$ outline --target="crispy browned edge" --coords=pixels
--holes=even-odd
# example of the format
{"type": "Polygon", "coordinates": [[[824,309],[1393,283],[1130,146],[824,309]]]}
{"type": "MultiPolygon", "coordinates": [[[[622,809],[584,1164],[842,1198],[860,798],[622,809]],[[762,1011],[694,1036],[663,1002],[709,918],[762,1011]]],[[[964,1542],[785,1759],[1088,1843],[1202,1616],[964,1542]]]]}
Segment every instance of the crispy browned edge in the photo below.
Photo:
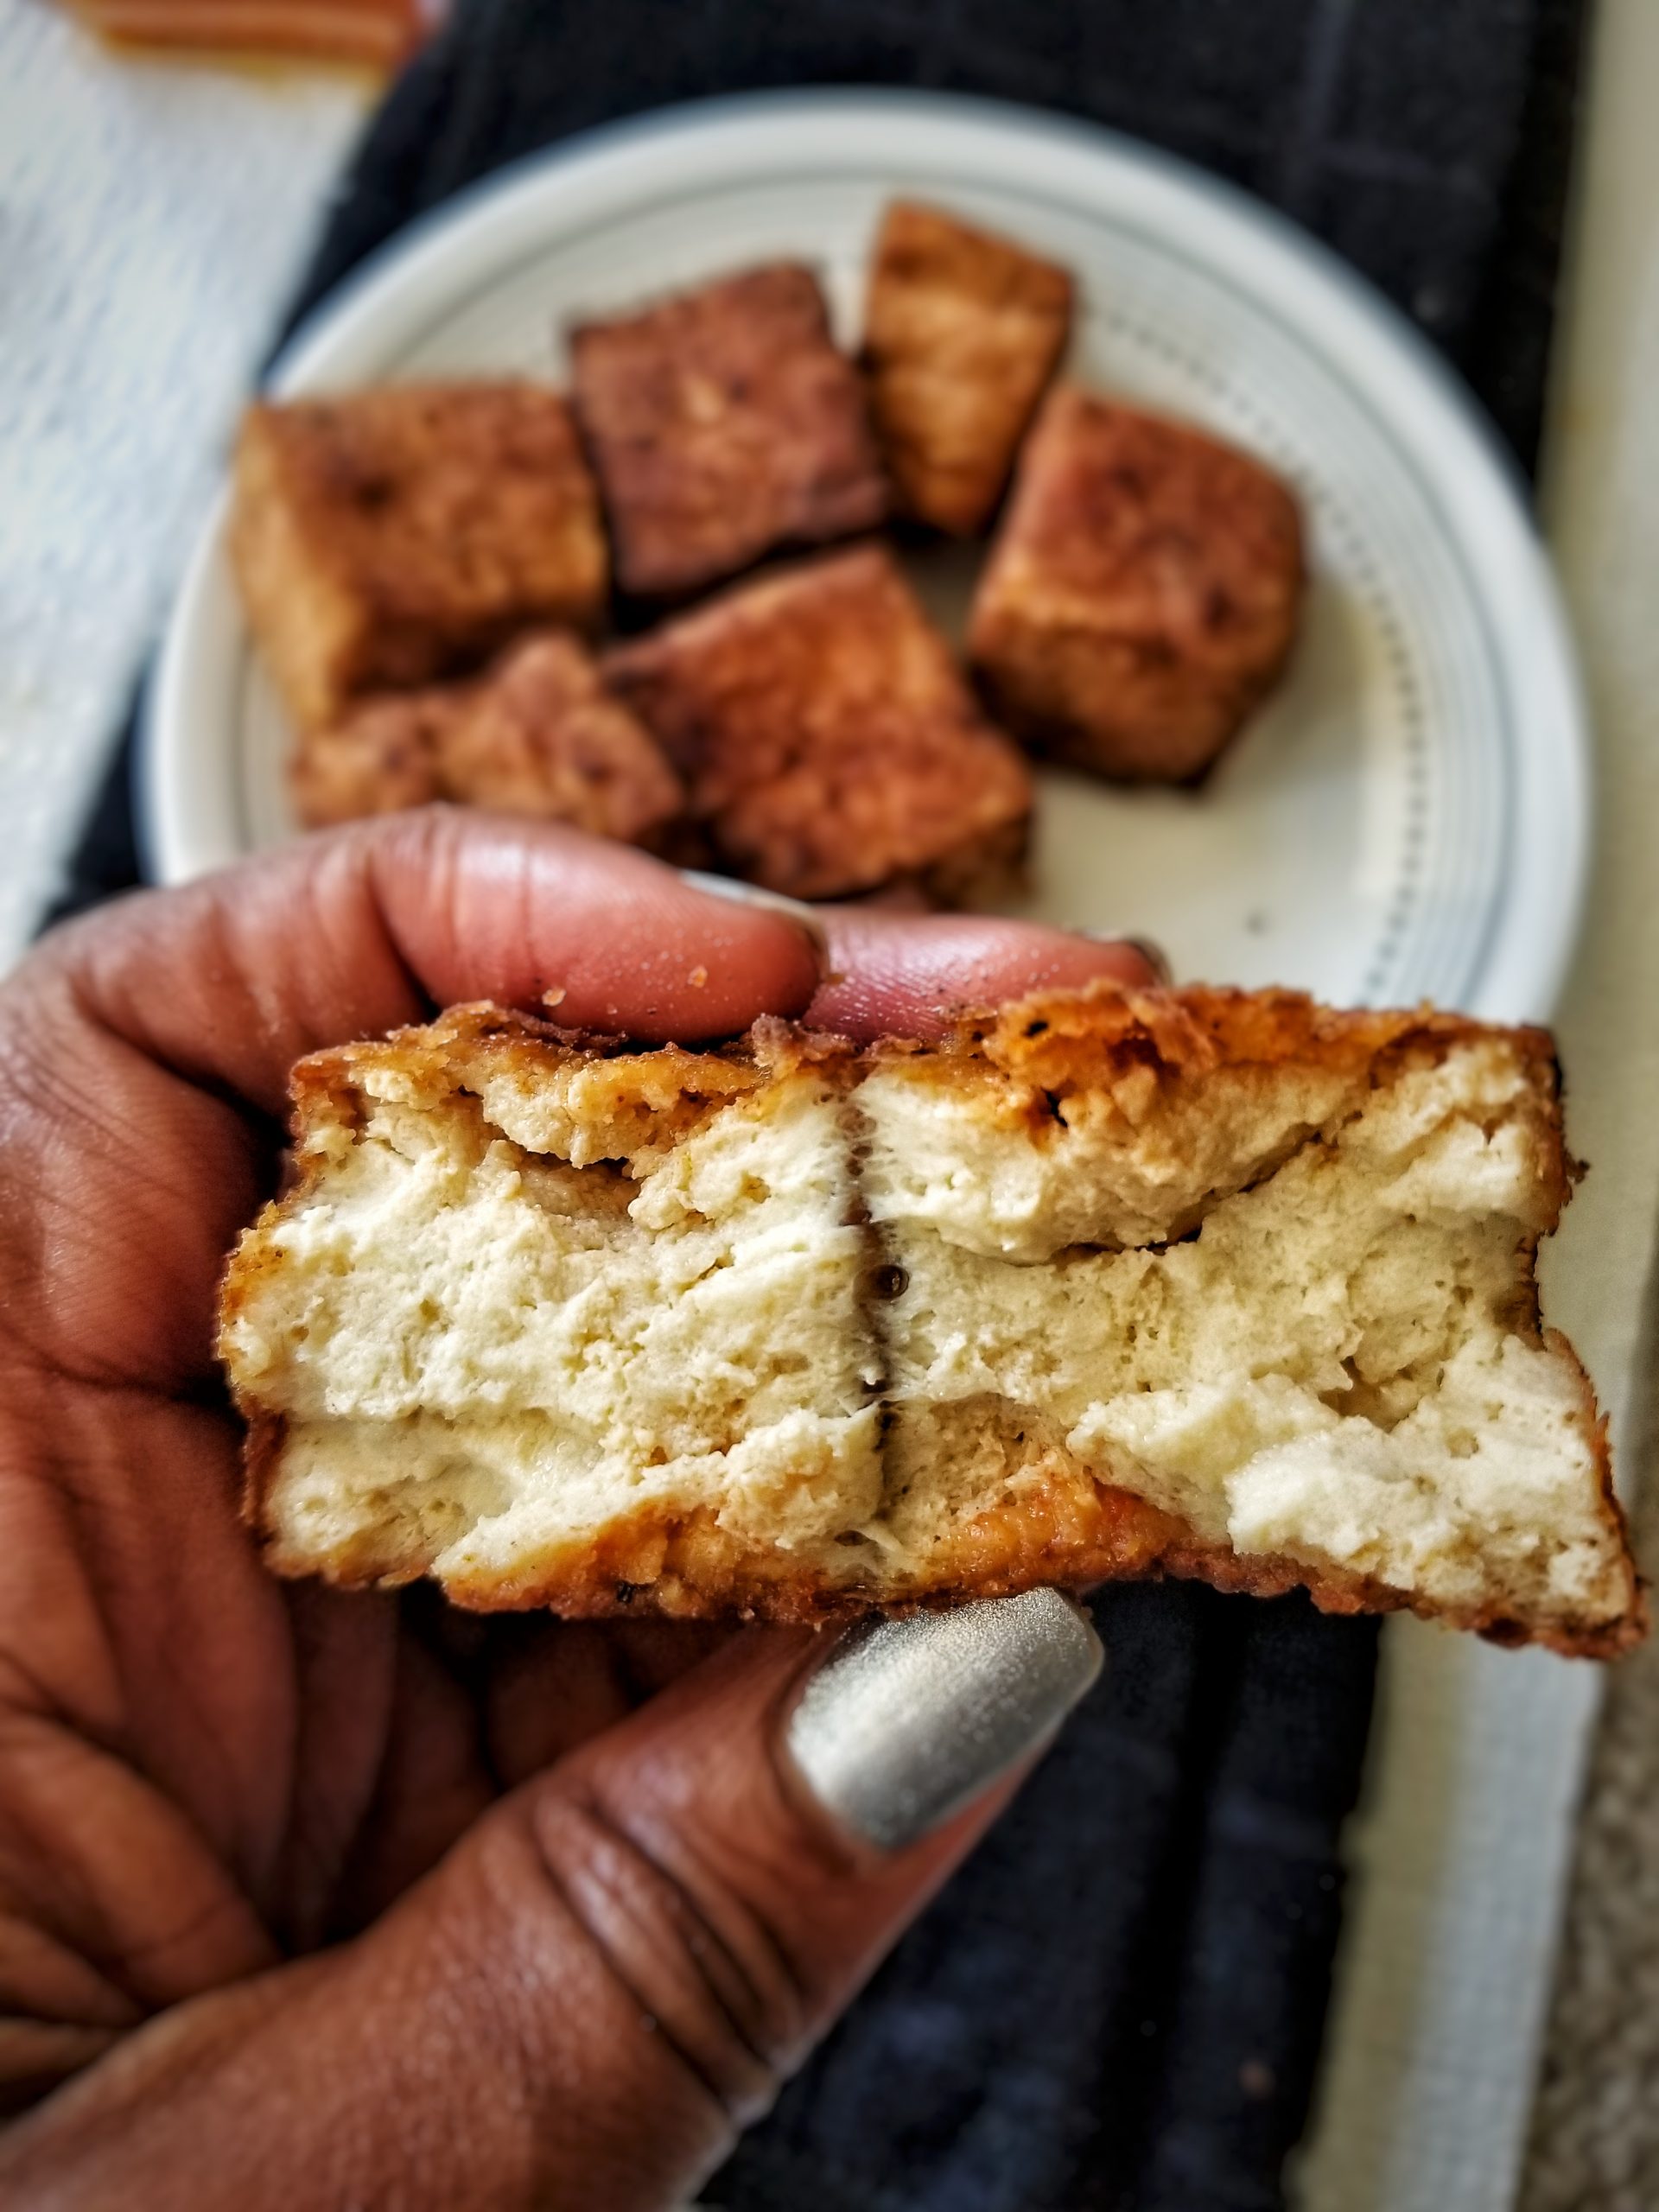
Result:
{"type": "MultiPolygon", "coordinates": [[[[1239,1555],[1126,1490],[1098,1480],[1050,1479],[1021,1501],[976,1516],[939,1580],[883,1601],[803,1568],[783,1554],[734,1540],[706,1511],[679,1517],[650,1510],[540,1559],[517,1578],[447,1579],[444,1590],[454,1603],[475,1611],[549,1609],[575,1619],[645,1613],[818,1624],[866,1613],[937,1608],[1048,1584],[1080,1588],[1114,1580],[1179,1578],[1266,1598],[1303,1586],[1321,1611],[1340,1614],[1408,1611],[1511,1647],[1536,1643],[1568,1656],[1609,1658],[1636,1647],[1649,1631],[1646,1586],[1635,1569],[1624,1512],[1614,1492],[1605,1421],[1574,1349],[1558,1332],[1540,1330],[1541,1340],[1572,1364],[1580,1382],[1605,1523],[1623,1552],[1629,1599],[1617,1618],[1589,1626],[1522,1623],[1493,1608],[1447,1608],[1376,1580],[1275,1554],[1239,1555]]],[[[1032,1085],[1033,1118],[1051,1112],[1046,1096],[1077,1077],[1078,1058],[1096,1059],[1098,1081],[1143,1065],[1175,1077],[1245,1062],[1266,1066],[1313,1055],[1352,1069],[1369,1061],[1374,1084],[1410,1054],[1440,1055],[1488,1026],[1434,1011],[1332,1013],[1298,992],[1134,989],[1103,982],[1074,991],[1039,994],[998,1014],[967,1013],[943,1046],[887,1039],[861,1054],[844,1040],[769,1020],[741,1041],[696,1052],[671,1046],[651,1052],[674,1087],[683,1082],[689,1120],[788,1068],[812,1063],[834,1081],[886,1056],[929,1052],[945,1080],[976,1065],[997,1067],[1032,1085]]],[[[434,1024],[308,1056],[294,1069],[295,1129],[325,1100],[348,1106],[359,1065],[390,1055],[442,1078],[458,1053],[537,1071],[576,1058],[637,1057],[626,1041],[568,1032],[532,1016],[486,1005],[454,1008],[434,1024]]],[[[1540,1166],[1548,1234],[1581,1171],[1564,1147],[1557,1063],[1548,1032],[1523,1027],[1506,1032],[1525,1059],[1547,1114],[1548,1145],[1540,1166]]],[[[243,1517],[269,1540],[266,1507],[286,1424],[238,1395],[247,1425],[243,1517]]],[[[340,1587],[394,1587],[417,1577],[365,1550],[320,1571],[340,1587]]],[[[287,1561],[272,1548],[267,1560],[277,1573],[315,1575],[315,1561],[287,1561]]],[[[1534,1245],[1527,1253],[1523,1288],[1538,1328],[1534,1245]]],[[[226,1319],[242,1301],[234,1258],[222,1294],[226,1319]]]]}

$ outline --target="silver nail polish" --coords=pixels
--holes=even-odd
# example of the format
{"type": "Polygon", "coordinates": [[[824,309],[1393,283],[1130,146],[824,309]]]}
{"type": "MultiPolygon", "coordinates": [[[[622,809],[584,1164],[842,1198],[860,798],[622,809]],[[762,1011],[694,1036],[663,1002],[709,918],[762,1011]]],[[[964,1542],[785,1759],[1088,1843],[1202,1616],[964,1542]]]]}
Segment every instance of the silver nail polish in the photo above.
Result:
{"type": "Polygon", "coordinates": [[[833,1818],[885,1851],[902,1849],[944,1822],[1020,1759],[1039,1750],[1096,1678],[1103,1661],[1103,1647],[1086,1616],[1061,1593],[1043,1587],[1016,1596],[893,1620],[875,1618],[854,1628],[809,1681],[786,1728],[786,1750],[803,1781],[833,1818]]]}
{"type": "Polygon", "coordinates": [[[752,884],[692,869],[682,869],[683,878],[699,890],[729,901],[777,913],[795,922],[812,941],[823,964],[828,961],[828,937],[822,921],[810,905],[752,884]]]}

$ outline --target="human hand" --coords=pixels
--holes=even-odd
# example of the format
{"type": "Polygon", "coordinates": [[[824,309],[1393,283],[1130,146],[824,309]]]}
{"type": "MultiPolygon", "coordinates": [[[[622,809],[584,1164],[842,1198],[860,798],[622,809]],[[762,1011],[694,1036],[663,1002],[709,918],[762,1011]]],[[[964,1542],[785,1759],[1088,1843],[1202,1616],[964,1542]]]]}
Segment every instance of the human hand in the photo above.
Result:
{"type": "Polygon", "coordinates": [[[273,1181],[289,1067],[302,1053],[481,996],[531,1007],[557,985],[561,1023],[689,1042],[734,1033],[766,1011],[863,1034],[936,1027],[944,1006],[1102,974],[1145,980],[1139,955],[1020,924],[828,913],[831,981],[809,933],[788,917],[707,896],[643,856],[557,830],[438,810],[357,827],[179,892],[146,894],[57,933],[0,988],[0,2096],[17,2116],[0,2139],[0,2198],[21,2204],[495,2207],[556,2202],[623,2211],[675,2204],[712,2168],[1001,1806],[1006,1778],[919,1840],[880,1852],[817,1804],[784,1745],[785,1716],[828,1641],[804,1631],[467,1619],[423,1593],[353,1596],[269,1577],[238,1514],[239,1439],[213,1358],[215,1288],[224,1255],[273,1181]]]}

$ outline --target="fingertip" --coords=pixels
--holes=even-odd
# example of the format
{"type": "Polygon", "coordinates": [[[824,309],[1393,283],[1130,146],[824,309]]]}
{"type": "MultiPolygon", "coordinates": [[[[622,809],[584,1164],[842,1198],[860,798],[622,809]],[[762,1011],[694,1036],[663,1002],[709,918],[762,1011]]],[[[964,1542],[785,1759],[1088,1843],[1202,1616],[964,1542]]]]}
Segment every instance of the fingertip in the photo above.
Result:
{"type": "Polygon", "coordinates": [[[421,842],[421,863],[405,871],[395,844],[378,856],[382,901],[395,938],[429,994],[442,1004],[483,997],[545,1012],[563,1026],[626,1034],[642,1042],[702,1041],[739,1033],[765,1013],[795,1017],[807,1009],[824,972],[821,932],[782,908],[714,896],[650,855],[559,827],[436,810],[417,818],[408,834],[421,842]]]}
{"type": "Polygon", "coordinates": [[[941,1034],[964,1008],[994,1007],[1037,989],[1072,988],[1103,978],[1133,987],[1150,987],[1166,980],[1143,945],[1130,939],[1100,939],[1076,935],[1041,924],[981,916],[900,917],[862,909],[829,914],[832,973],[812,1002],[808,1017],[814,1024],[862,1039],[889,1033],[925,1038],[941,1034]]]}

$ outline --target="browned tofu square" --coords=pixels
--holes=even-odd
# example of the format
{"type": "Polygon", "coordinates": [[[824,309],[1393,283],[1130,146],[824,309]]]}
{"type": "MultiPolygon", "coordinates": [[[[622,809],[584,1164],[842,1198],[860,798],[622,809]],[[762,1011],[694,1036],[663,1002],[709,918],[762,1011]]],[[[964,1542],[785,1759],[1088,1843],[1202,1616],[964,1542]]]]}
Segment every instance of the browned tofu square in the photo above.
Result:
{"type": "Polygon", "coordinates": [[[296,810],[302,825],[314,830],[421,804],[440,798],[435,747],[435,729],[452,709],[445,691],[435,690],[372,696],[352,708],[339,722],[300,728],[289,764],[289,780],[296,810]]]}
{"type": "Polygon", "coordinates": [[[823,294],[808,268],[779,263],[736,275],[622,319],[590,323],[572,331],[573,401],[601,484],[621,586],[639,595],[677,595],[733,574],[779,545],[817,543],[871,527],[884,517],[888,498],[857,369],[833,346],[823,294]]]}
{"type": "Polygon", "coordinates": [[[941,903],[960,903],[1009,874],[1023,853],[1032,797],[1028,770],[1018,750],[985,721],[946,647],[887,550],[871,545],[797,565],[739,587],[606,657],[607,677],[656,734],[687,783],[690,816],[706,836],[716,865],[777,891],[806,899],[844,897],[896,880],[918,882],[941,903]]]}
{"type": "Polygon", "coordinates": [[[632,710],[608,690],[592,656],[572,636],[553,635],[529,640],[515,648],[436,734],[438,772],[445,797],[480,806],[556,819],[600,836],[632,842],[650,842],[683,810],[683,788],[659,745],[632,710]]]}
{"type": "Polygon", "coordinates": [[[345,397],[251,407],[243,423],[235,464],[230,550],[252,627],[296,721],[303,727],[337,719],[350,701],[372,690],[418,683],[480,662],[516,632],[537,622],[594,626],[607,599],[607,558],[596,495],[568,408],[557,394],[526,384],[385,387],[345,397]]]}
{"type": "Polygon", "coordinates": [[[1122,779],[1185,781],[1204,773],[1279,677],[1295,637],[1305,581],[1300,514],[1291,490],[1259,461],[1193,428],[1064,387],[1051,395],[1025,445],[1009,505],[977,589],[969,629],[969,654],[997,713],[1030,742],[1084,767],[1122,779]]]}
{"type": "Polygon", "coordinates": [[[303,735],[294,770],[294,792],[302,818],[312,827],[440,798],[565,823],[601,836],[653,845],[683,808],[681,783],[658,744],[631,711],[607,690],[591,656],[574,637],[556,632],[520,641],[482,678],[372,699],[356,707],[340,723],[303,735]]]}
{"type": "Polygon", "coordinates": [[[987,524],[1006,485],[1021,438],[1068,343],[1073,288],[1067,270],[926,206],[895,202],[887,212],[877,242],[867,300],[865,350],[874,422],[899,503],[907,513],[950,533],[971,535],[987,524]]]}

